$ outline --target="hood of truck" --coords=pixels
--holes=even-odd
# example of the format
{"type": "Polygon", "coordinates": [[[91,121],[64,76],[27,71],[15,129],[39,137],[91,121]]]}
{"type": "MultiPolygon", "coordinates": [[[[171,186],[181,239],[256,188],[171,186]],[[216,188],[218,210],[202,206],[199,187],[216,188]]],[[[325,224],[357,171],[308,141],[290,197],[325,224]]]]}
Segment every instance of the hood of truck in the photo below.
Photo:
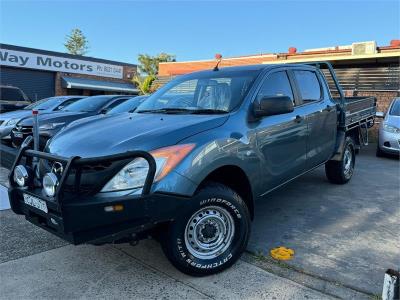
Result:
{"type": "MultiPolygon", "coordinates": [[[[83,118],[97,114],[93,112],[75,112],[59,111],[61,112],[45,113],[39,113],[38,118],[39,126],[50,123],[60,123],[64,122],[68,124],[73,121],[78,119],[83,118]]],[[[18,123],[18,125],[25,126],[33,126],[33,117],[29,116],[18,123]]]]}
{"type": "Polygon", "coordinates": [[[218,115],[166,114],[126,113],[113,115],[99,119],[93,119],[78,126],[73,125],[66,128],[53,137],[46,148],[46,152],[66,157],[76,156],[85,157],[95,157],[116,154],[134,150],[143,150],[147,151],[176,144],[182,140],[195,134],[221,126],[228,119],[228,115],[218,115]]]}

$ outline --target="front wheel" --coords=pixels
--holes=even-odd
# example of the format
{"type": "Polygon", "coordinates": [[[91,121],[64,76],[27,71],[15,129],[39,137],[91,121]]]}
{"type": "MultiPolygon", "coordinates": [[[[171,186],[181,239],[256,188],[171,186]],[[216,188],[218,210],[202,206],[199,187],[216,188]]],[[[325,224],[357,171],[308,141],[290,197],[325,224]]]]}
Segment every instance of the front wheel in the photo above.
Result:
{"type": "Polygon", "coordinates": [[[351,178],[353,174],[354,170],[355,162],[355,146],[353,141],[351,137],[347,137],[346,140],[342,159],[339,161],[328,161],[325,165],[325,172],[327,177],[330,182],[337,184],[344,184],[348,182],[351,178]]]}
{"type": "Polygon", "coordinates": [[[167,257],[175,267],[186,274],[198,276],[214,274],[223,270],[229,267],[239,259],[246,247],[250,233],[251,223],[249,212],[246,205],[241,197],[233,190],[223,185],[214,183],[210,183],[198,192],[188,203],[182,213],[170,226],[162,242],[163,250],[167,257]]]}

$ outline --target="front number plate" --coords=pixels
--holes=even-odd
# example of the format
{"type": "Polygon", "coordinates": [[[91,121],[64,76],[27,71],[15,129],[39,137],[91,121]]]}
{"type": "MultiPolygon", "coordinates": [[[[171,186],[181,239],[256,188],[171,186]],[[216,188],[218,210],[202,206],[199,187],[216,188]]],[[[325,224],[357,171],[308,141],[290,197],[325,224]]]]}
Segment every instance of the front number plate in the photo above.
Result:
{"type": "Polygon", "coordinates": [[[16,132],[15,131],[14,136],[18,138],[23,138],[23,134],[18,132],[16,132]]]}
{"type": "Polygon", "coordinates": [[[46,213],[48,213],[46,202],[40,199],[33,196],[27,194],[23,194],[24,199],[24,203],[45,212],[46,213]]]}

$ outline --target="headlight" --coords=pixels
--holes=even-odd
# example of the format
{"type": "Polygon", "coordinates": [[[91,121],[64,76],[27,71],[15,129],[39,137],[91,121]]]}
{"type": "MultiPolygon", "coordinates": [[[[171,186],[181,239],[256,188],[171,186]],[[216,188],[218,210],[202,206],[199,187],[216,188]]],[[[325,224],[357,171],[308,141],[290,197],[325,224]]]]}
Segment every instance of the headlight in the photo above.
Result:
{"type": "Polygon", "coordinates": [[[43,178],[43,189],[46,195],[50,197],[52,197],[55,195],[57,186],[58,186],[58,179],[56,175],[52,173],[47,173],[43,178]]]}
{"type": "Polygon", "coordinates": [[[4,125],[8,126],[11,126],[16,124],[21,119],[13,118],[15,119],[11,119],[4,125]]]}
{"type": "Polygon", "coordinates": [[[42,125],[38,128],[41,130],[51,130],[64,125],[65,123],[66,122],[61,122],[59,123],[50,123],[42,125]]]}
{"type": "MultiPolygon", "coordinates": [[[[126,190],[130,190],[143,187],[149,168],[147,161],[142,158],[136,158],[115,175],[103,188],[100,192],[106,192],[126,190]]],[[[185,144],[183,145],[179,145],[158,149],[151,152],[150,153],[154,158],[156,162],[156,168],[155,181],[159,181],[167,175],[183,158],[187,156],[194,147],[194,144],[185,144]]]]}
{"type": "Polygon", "coordinates": [[[29,178],[29,174],[27,169],[23,166],[21,165],[19,165],[15,167],[13,176],[14,182],[15,182],[21,187],[25,186],[29,178]]]}
{"type": "Polygon", "coordinates": [[[400,129],[394,126],[386,124],[383,125],[383,130],[391,133],[400,133],[400,129]]]}

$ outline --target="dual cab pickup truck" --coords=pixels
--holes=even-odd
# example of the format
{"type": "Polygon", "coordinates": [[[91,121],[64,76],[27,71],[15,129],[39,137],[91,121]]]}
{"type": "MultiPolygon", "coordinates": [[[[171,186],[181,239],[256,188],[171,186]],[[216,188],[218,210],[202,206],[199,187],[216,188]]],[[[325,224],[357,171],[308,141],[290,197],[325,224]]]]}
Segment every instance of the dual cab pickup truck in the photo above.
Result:
{"type": "Polygon", "coordinates": [[[30,149],[30,137],[23,143],[10,174],[9,198],[14,212],[25,215],[27,220],[74,244],[88,243],[95,244],[133,242],[151,235],[158,238],[167,257],[179,270],[192,275],[212,274],[228,268],[240,257],[248,242],[257,201],[268,201],[268,193],[301,175],[325,164],[326,174],[330,182],[344,184],[350,180],[354,171],[356,152],[362,142],[363,133],[374,121],[376,102],[375,98],[345,98],[330,65],[326,63],[291,65],[261,65],[225,68],[198,72],[176,78],[152,95],[131,114],[122,115],[118,122],[105,120],[64,129],[51,139],[43,152],[30,149]],[[333,99],[322,69],[331,77],[339,97],[333,99]]]}

